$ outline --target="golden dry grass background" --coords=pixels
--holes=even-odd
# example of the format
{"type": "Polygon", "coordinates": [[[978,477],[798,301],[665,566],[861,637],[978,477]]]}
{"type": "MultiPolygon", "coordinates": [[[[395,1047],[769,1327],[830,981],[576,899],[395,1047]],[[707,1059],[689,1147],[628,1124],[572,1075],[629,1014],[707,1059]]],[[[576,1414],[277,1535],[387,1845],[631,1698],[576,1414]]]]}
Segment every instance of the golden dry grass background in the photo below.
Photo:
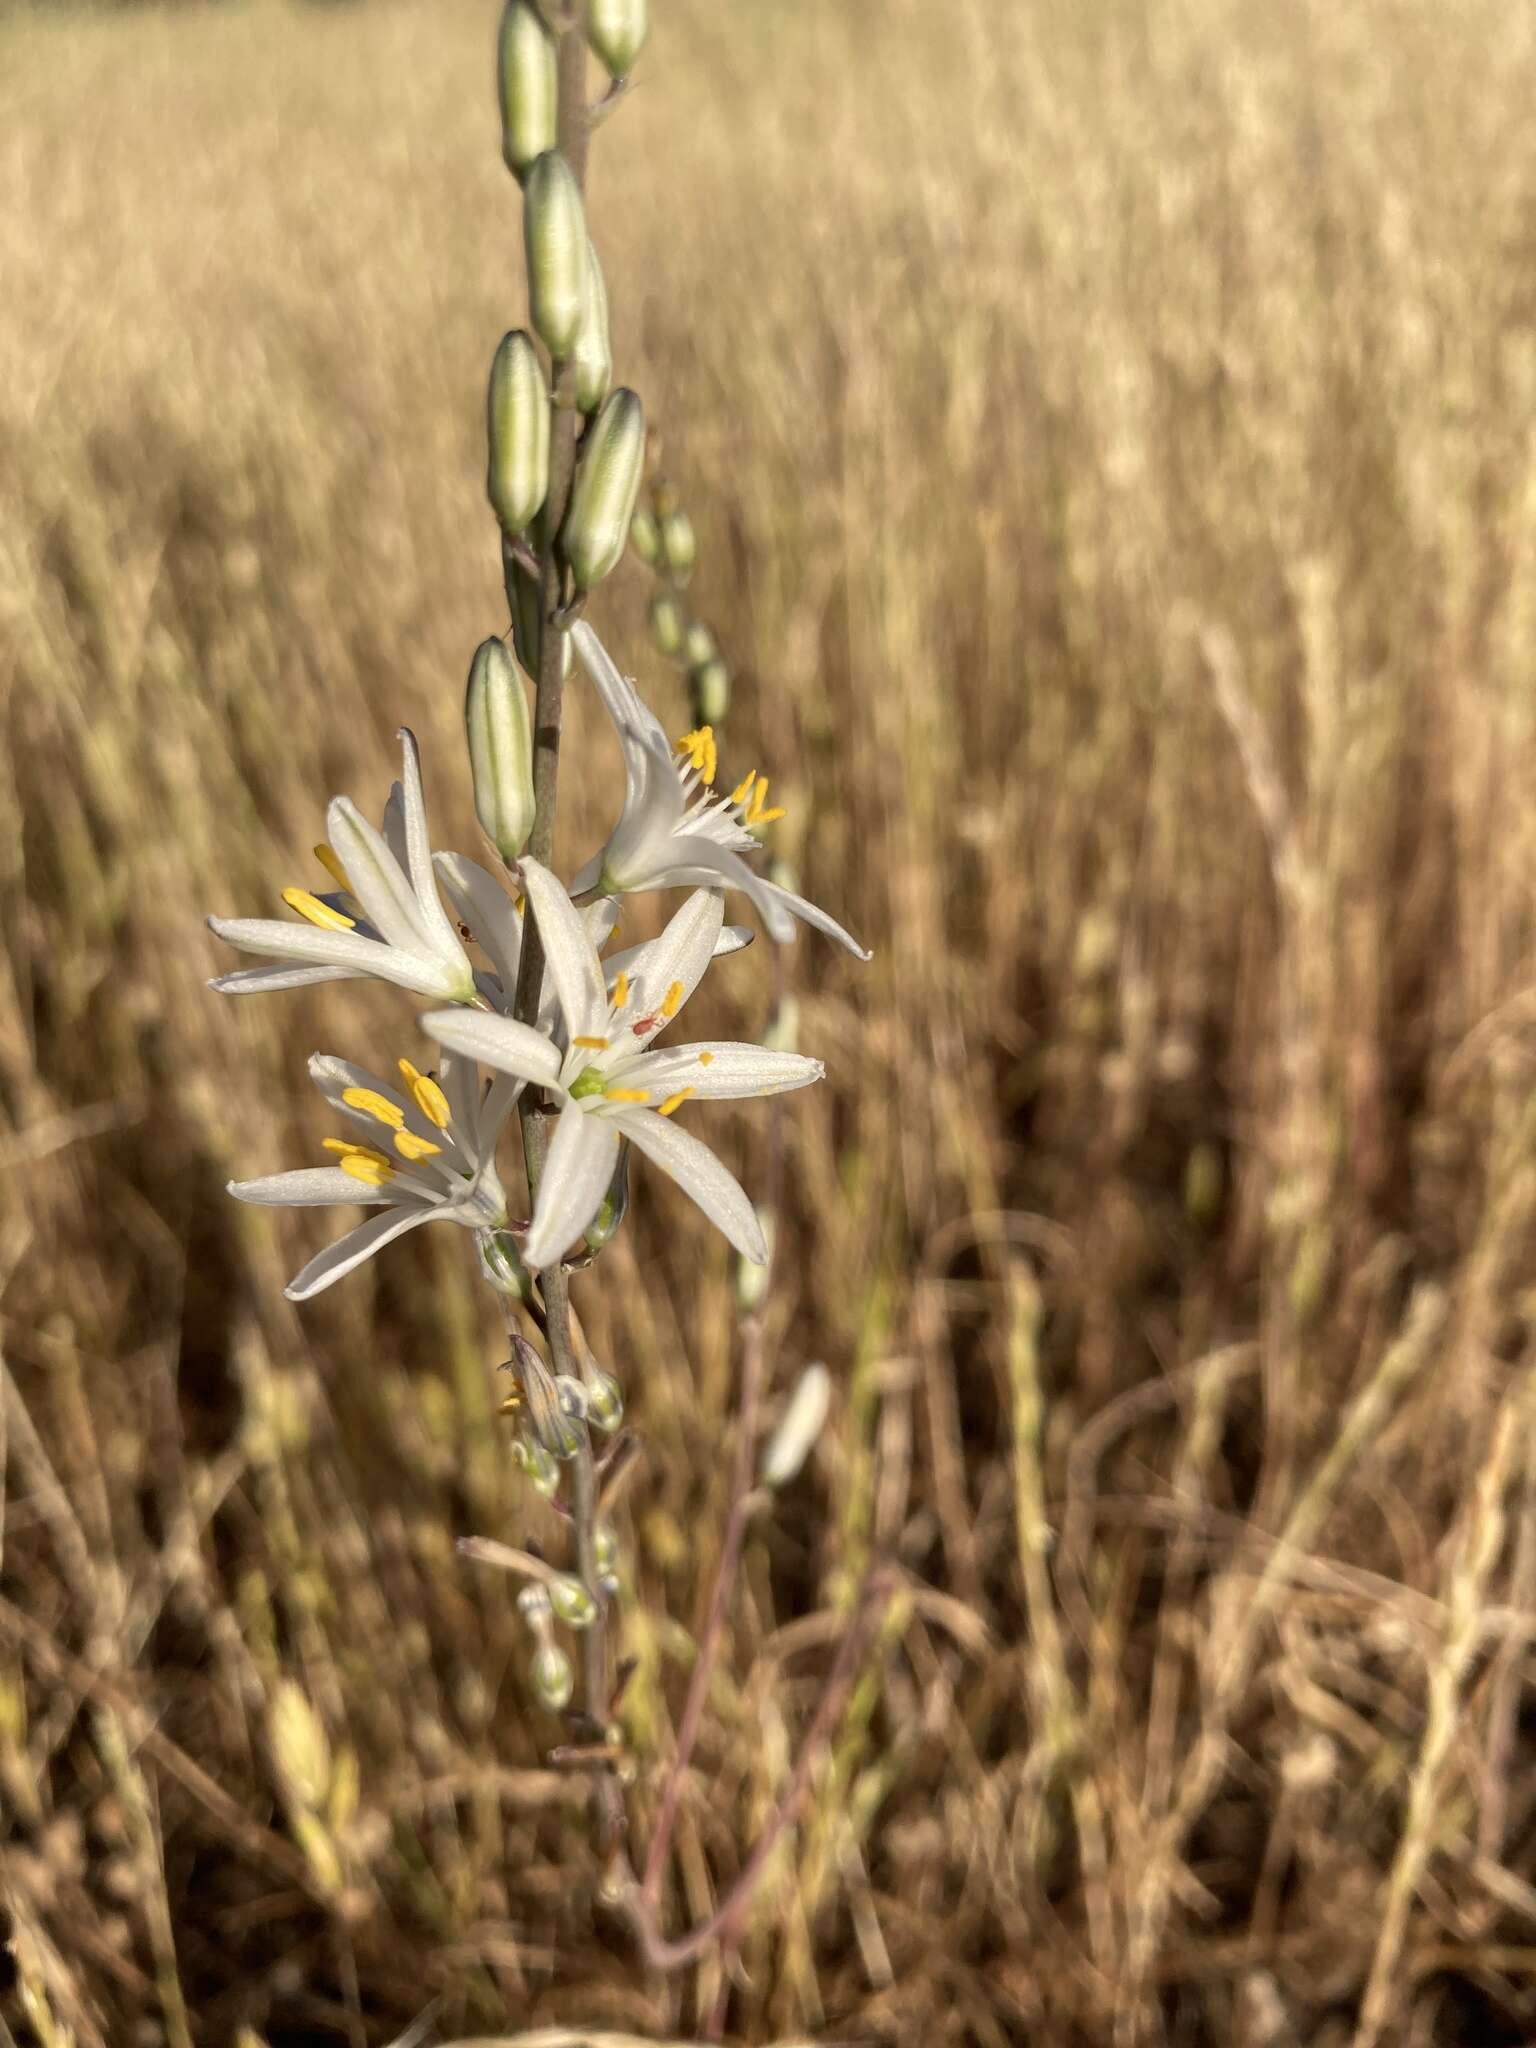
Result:
{"type": "MultiPolygon", "coordinates": [[[[642,88],[598,138],[592,196],[623,378],[641,388],[703,537],[695,591],[738,675],[726,760],[784,777],[802,878],[877,948],[867,971],[807,938],[793,954],[805,1045],[831,1073],[789,1112],[791,1204],[771,1325],[775,1390],[823,1357],[838,1395],[810,1469],[755,1538],[673,1873],[676,1915],[708,1906],[774,1794],[866,1556],[893,1550],[908,1587],[759,1909],[729,2013],[742,2038],[1285,2048],[1528,2041],[1536,2030],[1536,1388],[1532,1326],[1536,709],[1536,31],[1505,0],[1033,4],[660,0],[642,88]]],[[[316,1045],[377,1061],[411,1050],[410,1011],[381,989],[232,1005],[207,995],[206,909],[265,911],[306,865],[328,793],[381,802],[401,720],[422,735],[438,839],[464,845],[471,823],[456,730],[467,654],[504,616],[481,481],[480,392],[495,338],[522,317],[516,195],[499,166],[490,84],[491,0],[13,16],[0,25],[0,1106],[0,1319],[6,1432],[0,1726],[12,2036],[45,2044],[386,2042],[437,1998],[436,2039],[576,2021],[653,2036],[693,2030],[716,1986],[648,1978],[594,1900],[578,1787],[551,1774],[508,1590],[455,1558],[453,1536],[535,1524],[493,1410],[500,1348],[455,1243],[413,1241],[300,1314],[280,1294],[324,1220],[238,1211],[222,1181],[310,1157],[323,1133],[301,1066],[316,1045]]],[[[626,1516],[637,1828],[654,1796],[720,1516],[734,1346],[727,1254],[655,1180],[577,1300],[649,1446],[626,1516]]],[[[611,743],[579,700],[563,805],[564,853],[589,852],[613,808],[611,743]]],[[[597,619],[659,695],[633,563],[599,594],[597,619]]],[[[715,976],[714,1023],[746,1031],[766,1012],[760,952],[715,976]]],[[[724,1110],[713,1131],[745,1175],[763,1168],[762,1123],[724,1110]]]]}

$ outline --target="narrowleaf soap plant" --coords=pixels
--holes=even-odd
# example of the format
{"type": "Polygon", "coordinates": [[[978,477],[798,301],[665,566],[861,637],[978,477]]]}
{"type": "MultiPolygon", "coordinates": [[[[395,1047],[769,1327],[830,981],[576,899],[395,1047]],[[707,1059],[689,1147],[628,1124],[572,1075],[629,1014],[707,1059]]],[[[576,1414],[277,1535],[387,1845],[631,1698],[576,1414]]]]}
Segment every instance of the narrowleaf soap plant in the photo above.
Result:
{"type": "Polygon", "coordinates": [[[761,773],[722,781],[716,728],[727,706],[727,676],[706,626],[683,619],[679,597],[693,559],[692,527],[668,485],[636,516],[647,442],[641,398],[612,380],[605,284],[586,226],[583,191],[589,133],[621,100],[645,34],[645,0],[508,0],[500,23],[498,72],[504,159],[520,184],[530,323],[503,338],[489,368],[487,491],[499,529],[509,628],[473,652],[465,699],[465,729],[481,859],[433,848],[414,737],[401,730],[402,769],[377,826],[345,795],[330,802],[316,885],[281,889],[288,917],[210,918],[217,937],[259,961],[213,981],[223,995],[252,995],[340,979],[382,981],[417,998],[417,1040],[365,1065],[317,1052],[309,1074],[337,1119],[322,1162],[230,1185],[239,1200],[366,1211],[305,1264],[286,1291],[306,1301],[421,1224],[459,1225],[504,1316],[512,1352],[514,1452],[531,1482],[564,1512],[570,1552],[559,1565],[485,1535],[466,1554],[522,1574],[532,1690],[570,1729],[556,1756],[590,1772],[603,1896],[627,1913],[650,1963],[666,1968],[739,1938],[741,1915],[775,1837],[792,1817],[816,1747],[835,1725],[880,1586],[869,1586],[782,1798],[717,1911],[679,1937],[663,1933],[664,1886],[679,1785],[695,1742],[747,1521],[771,1488],[794,1473],[826,1411],[825,1380],[814,1378],[789,1411],[756,1487],[753,1463],[762,1375],[761,1286],[744,1288],[737,1451],[730,1518],[674,1752],[665,1766],[642,1878],[629,1855],[610,1619],[619,1584],[605,1498],[628,1455],[619,1382],[592,1357],[570,1312],[572,1272],[601,1281],[600,1251],[625,1221],[633,1153],[670,1175],[750,1267],[767,1268],[772,1190],[755,1203],[690,1123],[711,1099],[782,1095],[822,1080],[822,1063],[793,1049],[784,1006],[766,1044],[678,1041],[680,1015],[714,961],[745,946],[752,931],[726,922],[727,897],[744,901],[776,943],[807,923],[862,958],[863,950],[832,916],[762,873],[763,834],[781,814],[761,773]],[[589,595],[618,565],[630,536],[664,583],[652,610],[653,632],[687,662],[696,721],[675,741],[607,651],[586,614],[589,595]],[[567,678],[592,687],[618,733],[624,779],[607,842],[566,883],[552,860],[567,678]],[[616,942],[625,897],[683,891],[659,937],[635,946],[616,942]],[[605,94],[588,103],[588,50],[610,75],[605,94]],[[507,1159],[515,1111],[522,1170],[507,1159]],[[569,1641],[581,1641],[579,1704],[569,1641]]]}

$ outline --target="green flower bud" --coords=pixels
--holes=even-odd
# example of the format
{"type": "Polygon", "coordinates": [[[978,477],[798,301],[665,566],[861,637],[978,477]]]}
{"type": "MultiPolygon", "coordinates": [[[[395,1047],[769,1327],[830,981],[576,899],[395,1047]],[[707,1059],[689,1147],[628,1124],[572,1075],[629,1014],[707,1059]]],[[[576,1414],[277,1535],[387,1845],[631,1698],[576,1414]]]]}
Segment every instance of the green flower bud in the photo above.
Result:
{"type": "Polygon", "coordinates": [[[477,817],[487,837],[508,864],[516,861],[526,845],[534,820],[531,724],[523,681],[513,657],[501,639],[484,640],[474,655],[466,690],[465,719],[477,817]]]}
{"type": "Polygon", "coordinates": [[[518,330],[505,334],[493,360],[487,392],[488,496],[504,531],[509,535],[521,534],[538,513],[548,492],[550,415],[549,394],[534,344],[526,332],[518,330]]]}
{"type": "Polygon", "coordinates": [[[715,639],[709,626],[703,620],[696,620],[688,626],[684,643],[685,657],[690,667],[701,666],[712,658],[717,651],[715,639]]]}
{"type": "Polygon", "coordinates": [[[516,1332],[511,1339],[514,1356],[510,1364],[516,1373],[532,1439],[555,1459],[562,1460],[575,1456],[582,1442],[581,1418],[573,1419],[566,1403],[561,1400],[561,1387],[576,1384],[564,1379],[557,1381],[533,1345],[516,1332]]]}
{"type": "Polygon", "coordinates": [[[717,656],[706,660],[693,670],[690,679],[697,723],[715,725],[722,723],[728,713],[730,700],[730,676],[725,663],[717,656]]]}
{"type": "Polygon", "coordinates": [[[556,46],[533,0],[507,0],[500,26],[498,52],[498,83],[503,132],[503,155],[509,169],[519,177],[538,156],[554,148],[557,131],[558,86],[556,46]]]}
{"type": "Polygon", "coordinates": [[[735,1276],[737,1304],[743,1313],[751,1313],[761,1305],[766,1296],[771,1276],[773,1248],[776,1240],[776,1216],[771,1210],[759,1205],[757,1213],[769,1251],[769,1261],[761,1266],[738,1257],[735,1276]]]}
{"type": "MultiPolygon", "coordinates": [[[[512,566],[510,587],[513,639],[518,661],[529,676],[536,679],[539,672],[542,626],[539,586],[536,578],[515,562],[512,566]]],[[[561,634],[563,676],[569,674],[572,657],[570,634],[561,634]]]]}
{"type": "Polygon", "coordinates": [[[659,560],[660,542],[659,533],[654,519],[650,512],[642,508],[637,511],[631,523],[630,542],[637,556],[648,565],[653,565],[659,560]]]}
{"type": "MultiPolygon", "coordinates": [[[[663,593],[653,599],[649,608],[649,621],[653,638],[658,648],[665,656],[676,656],[681,652],[685,632],[683,617],[674,599],[663,593]]],[[[639,525],[639,514],[634,525],[639,525]]]]}
{"type": "Polygon", "coordinates": [[[524,1264],[515,1241],[509,1232],[487,1230],[478,1233],[476,1241],[483,1275],[499,1292],[521,1301],[530,1300],[533,1290],[533,1278],[524,1264]]]}
{"type": "Polygon", "coordinates": [[[622,1394],[617,1381],[613,1376],[599,1368],[590,1371],[587,1383],[588,1413],[592,1425],[610,1434],[619,1427],[623,1419],[624,1409],[622,1394]]]}
{"type": "Polygon", "coordinates": [[[781,1420],[761,1459],[760,1482],[774,1489],[786,1485],[797,1475],[824,1427],[830,1407],[831,1378],[824,1364],[816,1363],[806,1367],[781,1420]]]}
{"type": "Polygon", "coordinates": [[[663,517],[660,529],[662,558],[666,566],[682,580],[686,580],[692,569],[696,556],[696,545],[693,526],[686,512],[678,506],[663,517]]]}
{"type": "Polygon", "coordinates": [[[576,399],[581,411],[589,414],[596,411],[608,394],[612,376],[612,368],[606,288],[597,255],[589,239],[587,246],[587,285],[582,315],[573,350],[576,399]]]}
{"type": "Polygon", "coordinates": [[[522,1587],[517,1596],[517,1607],[531,1628],[537,1632],[552,1613],[552,1606],[547,1589],[542,1582],[534,1582],[522,1587]]]}
{"type": "Polygon", "coordinates": [[[589,0],[587,15],[587,39],[591,48],[614,78],[627,77],[644,42],[647,29],[647,0],[589,0]]]}
{"type": "Polygon", "coordinates": [[[610,1523],[600,1522],[594,1530],[594,1554],[599,1570],[606,1573],[616,1569],[619,1555],[617,1534],[610,1523]]]}
{"type": "Polygon", "coordinates": [[[623,1223],[629,1204],[629,1143],[621,1140],[618,1158],[607,1190],[596,1214],[584,1233],[590,1251],[597,1252],[611,1240],[623,1223]]]}
{"type": "Polygon", "coordinates": [[[623,554],[640,485],[645,449],[644,415],[640,399],[633,391],[622,387],[611,393],[588,431],[581,453],[560,538],[560,548],[579,589],[590,589],[612,571],[623,554]]]}
{"type": "Polygon", "coordinates": [[[557,1713],[568,1705],[573,1692],[573,1673],[570,1659],[556,1643],[546,1643],[537,1650],[530,1664],[530,1678],[535,1694],[546,1708],[557,1713]]]}
{"type": "Polygon", "coordinates": [[[556,361],[569,358],[581,326],[588,286],[586,223],[580,190],[571,168],[559,151],[551,149],[538,156],[527,171],[524,187],[524,234],[530,305],[534,327],[556,361]]]}
{"type": "Polygon", "coordinates": [[[553,1574],[546,1583],[552,1609],[557,1618],[572,1628],[581,1629],[588,1628],[597,1617],[596,1602],[577,1578],[564,1574],[553,1574]]]}

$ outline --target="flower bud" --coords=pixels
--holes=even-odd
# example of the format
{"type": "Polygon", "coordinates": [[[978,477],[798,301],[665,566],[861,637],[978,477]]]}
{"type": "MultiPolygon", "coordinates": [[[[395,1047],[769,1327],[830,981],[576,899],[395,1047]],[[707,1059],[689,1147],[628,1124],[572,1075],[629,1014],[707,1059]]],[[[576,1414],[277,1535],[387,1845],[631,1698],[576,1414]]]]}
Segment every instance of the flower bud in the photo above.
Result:
{"type": "Polygon", "coordinates": [[[534,1692],[544,1706],[555,1713],[563,1710],[571,1700],[573,1688],[573,1672],[570,1659],[558,1645],[551,1642],[540,1646],[530,1663],[530,1679],[534,1692]]]}
{"type": "Polygon", "coordinates": [[[831,1382],[826,1366],[818,1363],[808,1366],[800,1378],[786,1410],[763,1455],[760,1467],[761,1483],[772,1488],[782,1487],[797,1475],[826,1422],[830,1406],[831,1382]]]}
{"type": "MultiPolygon", "coordinates": [[[[525,568],[514,562],[511,568],[510,590],[514,647],[520,664],[529,676],[536,679],[539,672],[542,626],[539,583],[525,568]]],[[[562,674],[568,676],[572,657],[570,635],[561,634],[562,674]]]]}
{"type": "Polygon", "coordinates": [[[730,700],[730,678],[726,664],[715,655],[693,669],[690,679],[697,724],[717,725],[722,723],[728,713],[730,700]]]}
{"type": "Polygon", "coordinates": [[[581,325],[588,284],[586,223],[580,189],[569,165],[557,149],[548,149],[534,160],[526,174],[524,189],[524,239],[530,303],[533,325],[556,361],[569,358],[581,325]]]}
{"type": "Polygon", "coordinates": [[[787,992],[778,1004],[764,1032],[763,1043],[768,1050],[784,1053],[798,1052],[800,1013],[798,999],[787,992]]]}
{"type": "Polygon", "coordinates": [[[636,393],[622,386],[610,395],[591,426],[583,446],[560,539],[560,548],[579,589],[588,590],[610,573],[621,558],[628,535],[641,477],[645,448],[643,407],[636,393]]]}
{"type": "Polygon", "coordinates": [[[502,528],[509,536],[523,532],[541,509],[548,491],[550,411],[548,390],[534,344],[526,332],[518,329],[505,335],[493,359],[487,393],[488,495],[502,528]]]}
{"type": "Polygon", "coordinates": [[[573,1421],[561,1396],[561,1387],[572,1383],[555,1379],[533,1345],[518,1333],[511,1338],[514,1358],[511,1362],[516,1373],[533,1440],[555,1459],[562,1460],[575,1456],[582,1441],[580,1421],[573,1421]]]}
{"type": "Polygon", "coordinates": [[[648,565],[654,565],[659,559],[660,545],[659,532],[654,518],[650,512],[642,508],[637,511],[631,523],[630,542],[637,556],[648,565]]]}
{"type": "Polygon", "coordinates": [[[593,1425],[606,1433],[611,1433],[619,1427],[623,1419],[624,1409],[622,1394],[616,1379],[601,1368],[593,1368],[589,1373],[586,1390],[588,1399],[588,1415],[593,1425]]]}
{"type": "MultiPolygon", "coordinates": [[[[489,638],[480,645],[473,659],[466,690],[465,717],[476,813],[482,830],[507,863],[515,862],[524,849],[534,821],[531,726],[524,685],[513,657],[501,639],[489,638]]],[[[510,1256],[521,1266],[515,1247],[508,1241],[510,1256]]]]}
{"type": "MultiPolygon", "coordinates": [[[[660,652],[668,656],[677,656],[681,651],[684,640],[684,621],[676,602],[663,592],[653,599],[649,608],[649,621],[653,639],[660,652]]],[[[639,523],[642,515],[638,515],[632,529],[632,540],[639,523]]]]}
{"type": "Polygon", "coordinates": [[[558,84],[556,46],[533,0],[507,0],[500,26],[498,50],[498,83],[503,132],[503,155],[509,169],[519,177],[538,156],[554,148],[557,134],[558,84]]]}
{"type": "Polygon", "coordinates": [[[750,1314],[761,1305],[766,1296],[771,1276],[773,1251],[776,1235],[776,1216],[771,1209],[758,1205],[757,1214],[768,1249],[768,1260],[760,1265],[741,1258],[737,1259],[735,1282],[737,1303],[742,1312],[750,1314]]]}
{"type": "Polygon", "coordinates": [[[690,667],[698,667],[709,661],[717,652],[715,637],[706,622],[696,619],[688,626],[684,641],[685,657],[690,667]]]}
{"type": "Polygon", "coordinates": [[[587,1420],[588,1410],[587,1391],[580,1381],[569,1375],[559,1375],[555,1380],[556,1399],[561,1413],[567,1420],[577,1423],[583,1423],[587,1420]]]}
{"type": "Polygon", "coordinates": [[[610,1523],[599,1522],[594,1531],[594,1555],[599,1570],[606,1573],[616,1569],[619,1555],[617,1535],[610,1523]]]}
{"type": "Polygon", "coordinates": [[[569,1574],[551,1574],[546,1583],[552,1609],[556,1617],[570,1627],[582,1629],[590,1626],[597,1616],[597,1606],[591,1595],[578,1579],[569,1574]]]}
{"type": "Polygon", "coordinates": [[[696,555],[696,543],[691,521],[682,507],[675,507],[663,517],[660,529],[662,562],[684,582],[693,568],[696,555]]]}
{"type": "Polygon", "coordinates": [[[596,411],[608,394],[611,382],[612,368],[606,288],[597,255],[589,239],[587,246],[587,284],[582,315],[572,354],[577,404],[582,412],[590,414],[596,411]]]}
{"type": "Polygon", "coordinates": [[[517,1596],[517,1607],[528,1625],[537,1632],[552,1615],[552,1605],[547,1588],[542,1582],[532,1582],[522,1587],[517,1596]]]}
{"type": "Polygon", "coordinates": [[[599,1251],[616,1235],[624,1220],[629,1204],[629,1171],[630,1149],[628,1142],[621,1139],[618,1156],[610,1183],[597,1212],[584,1235],[590,1251],[599,1251]]]}
{"type": "Polygon", "coordinates": [[[588,0],[587,21],[587,38],[589,45],[612,76],[617,79],[627,77],[645,39],[647,27],[647,0],[588,0]]]}
{"type": "Polygon", "coordinates": [[[549,1451],[529,1434],[523,1434],[514,1440],[512,1451],[513,1459],[527,1475],[536,1492],[546,1499],[553,1499],[559,1489],[560,1477],[557,1463],[549,1451]]]}

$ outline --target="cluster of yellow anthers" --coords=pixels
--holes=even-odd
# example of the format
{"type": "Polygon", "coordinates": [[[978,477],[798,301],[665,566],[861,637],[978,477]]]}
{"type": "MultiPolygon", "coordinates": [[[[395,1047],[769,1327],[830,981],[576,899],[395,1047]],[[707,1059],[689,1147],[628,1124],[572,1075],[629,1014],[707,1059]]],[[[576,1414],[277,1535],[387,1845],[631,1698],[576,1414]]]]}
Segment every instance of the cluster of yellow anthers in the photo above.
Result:
{"type": "MultiPolygon", "coordinates": [[[[311,892],[300,887],[289,887],[281,892],[285,904],[312,924],[323,929],[348,930],[355,928],[356,920],[323,901],[311,892]]],[[[314,848],[316,857],[336,882],[341,891],[350,893],[350,884],[344,868],[330,845],[323,842],[314,848]]]]}
{"type": "MultiPolygon", "coordinates": [[[[416,1162],[442,1153],[443,1147],[405,1128],[405,1115],[400,1106],[376,1090],[355,1086],[344,1090],[341,1100],[348,1107],[369,1115],[392,1132],[393,1149],[407,1162],[416,1162]]],[[[383,1150],[342,1139],[324,1139],[325,1149],[337,1155],[341,1169],[366,1186],[382,1187],[396,1174],[396,1164],[383,1150]]],[[[401,1058],[397,1064],[406,1088],[424,1118],[440,1130],[446,1130],[450,1117],[449,1104],[439,1084],[429,1075],[422,1074],[409,1060],[401,1058]]]]}
{"type": "MultiPolygon", "coordinates": [[[[649,1106],[654,1090],[607,1083],[601,1069],[595,1066],[585,1070],[572,1085],[571,1092],[576,1099],[600,1092],[604,1100],[618,1104],[649,1106]]],[[[610,1034],[574,1036],[571,1047],[601,1053],[611,1049],[623,1015],[629,1005],[632,991],[628,973],[621,970],[615,981],[611,997],[610,1034]]],[[[677,1014],[685,995],[684,983],[674,980],[656,1011],[629,1022],[628,1028],[634,1035],[644,1038],[677,1014]]],[[[693,1087],[683,1087],[656,1106],[658,1115],[670,1116],[698,1092],[693,1087]]],[[[700,1066],[708,1066],[715,1056],[707,1051],[699,1053],[700,1066]]]]}
{"type": "MultiPolygon", "coordinates": [[[[754,771],[750,772],[732,793],[729,804],[742,811],[742,821],[749,829],[770,824],[787,815],[784,807],[767,805],[768,778],[754,771]]],[[[675,744],[677,752],[684,756],[705,787],[713,787],[718,770],[718,750],[712,727],[705,725],[679,737],[675,744]]]]}

